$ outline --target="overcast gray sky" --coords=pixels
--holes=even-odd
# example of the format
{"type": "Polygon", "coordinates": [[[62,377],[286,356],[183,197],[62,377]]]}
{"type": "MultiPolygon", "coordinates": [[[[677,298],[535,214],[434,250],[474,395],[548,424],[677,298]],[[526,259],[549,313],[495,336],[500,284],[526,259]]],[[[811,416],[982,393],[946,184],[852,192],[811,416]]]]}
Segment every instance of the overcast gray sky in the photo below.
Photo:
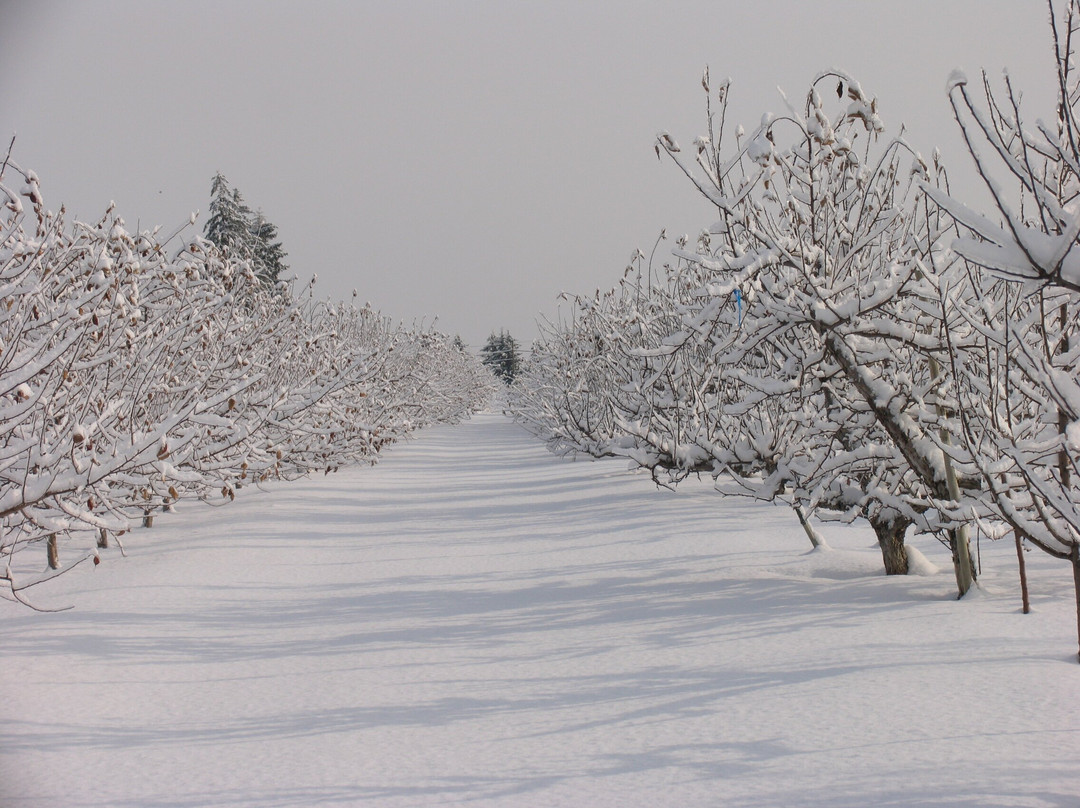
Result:
{"type": "Polygon", "coordinates": [[[439,315],[438,327],[479,346],[490,331],[505,327],[528,344],[538,313],[553,314],[559,291],[586,292],[615,285],[635,248],[648,252],[661,229],[694,234],[712,221],[709,209],[669,161],[658,162],[652,148],[655,133],[666,129],[685,144],[704,131],[702,68],[733,79],[732,121],[752,129],[764,111],[781,109],[777,85],[797,98],[820,69],[841,67],[878,98],[881,115],[890,130],[903,121],[915,146],[926,154],[939,145],[957,183],[972,182],[945,100],[945,82],[954,67],[998,75],[1005,66],[1026,90],[1025,108],[1033,116],[1052,117],[1052,56],[1043,0],[702,0],[698,2],[425,2],[119,1],[0,0],[0,139],[17,135],[13,159],[39,174],[47,203],[90,221],[114,199],[128,224],[176,226],[195,210],[207,211],[211,176],[219,170],[278,227],[293,271],[304,281],[317,272],[320,297],[347,298],[354,288],[389,316],[409,321],[439,315]]]}

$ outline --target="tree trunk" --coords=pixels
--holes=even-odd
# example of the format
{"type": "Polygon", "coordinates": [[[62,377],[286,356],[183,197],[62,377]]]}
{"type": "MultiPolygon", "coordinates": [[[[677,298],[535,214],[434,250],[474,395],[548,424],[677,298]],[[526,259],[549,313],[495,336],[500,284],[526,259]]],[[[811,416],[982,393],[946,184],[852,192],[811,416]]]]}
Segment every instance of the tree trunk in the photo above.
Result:
{"type": "Polygon", "coordinates": [[[144,528],[152,528],[153,526],[154,517],[153,512],[149,509],[144,509],[144,515],[142,524],[144,528]]]}
{"type": "Polygon", "coordinates": [[[909,563],[904,540],[910,521],[899,517],[887,521],[880,519],[870,519],[870,523],[876,534],[883,558],[886,575],[906,575],[909,571],[909,563]]]}
{"type": "MultiPolygon", "coordinates": [[[[1059,325],[1062,331],[1062,336],[1059,342],[1058,355],[1064,355],[1070,351],[1071,341],[1068,330],[1068,303],[1062,303],[1059,309],[1059,325]]],[[[1068,490],[1071,485],[1071,469],[1068,452],[1064,441],[1058,453],[1058,467],[1061,485],[1063,489],[1068,490]]],[[[1059,407],[1058,416],[1059,432],[1064,438],[1071,420],[1069,414],[1059,407]]]]}
{"type": "Polygon", "coordinates": [[[816,549],[824,544],[823,539],[809,522],[801,506],[797,504],[793,504],[792,506],[799,520],[799,521],[811,543],[813,548],[816,549]]]}
{"type": "Polygon", "coordinates": [[[108,535],[106,529],[100,527],[97,542],[97,547],[103,549],[108,548],[109,545],[108,540],[108,535]]]}
{"type": "Polygon", "coordinates": [[[1070,559],[1073,567],[1074,587],[1077,615],[1078,658],[1080,661],[1080,545],[1073,545],[1070,555],[1070,559]]]}
{"type": "Polygon", "coordinates": [[[47,544],[48,567],[54,570],[58,569],[60,565],[59,563],[58,544],[56,534],[55,533],[48,535],[47,544]]]}
{"type": "Polygon", "coordinates": [[[1023,535],[1018,531],[1014,532],[1015,542],[1018,559],[1019,576],[1020,580],[1022,600],[1022,609],[1024,614],[1030,613],[1030,605],[1028,585],[1026,574],[1026,562],[1024,557],[1023,542],[1023,535]]]}
{"type": "Polygon", "coordinates": [[[954,569],[958,590],[958,598],[962,598],[974,584],[976,577],[974,565],[970,550],[970,543],[967,525],[963,525],[948,532],[953,557],[954,569]]]}
{"type": "MultiPolygon", "coordinates": [[[[976,574],[970,551],[969,533],[967,523],[948,531],[953,560],[955,576],[960,598],[966,595],[976,580],[976,574]]],[[[958,480],[948,451],[943,451],[943,459],[948,497],[954,502],[959,503],[960,495],[958,480]]],[[[937,380],[941,375],[940,365],[932,355],[929,359],[931,378],[937,380]]],[[[945,446],[951,445],[951,438],[944,425],[939,432],[940,439],[945,446]]],[[[935,408],[939,416],[947,415],[945,408],[938,404],[935,408]]]]}

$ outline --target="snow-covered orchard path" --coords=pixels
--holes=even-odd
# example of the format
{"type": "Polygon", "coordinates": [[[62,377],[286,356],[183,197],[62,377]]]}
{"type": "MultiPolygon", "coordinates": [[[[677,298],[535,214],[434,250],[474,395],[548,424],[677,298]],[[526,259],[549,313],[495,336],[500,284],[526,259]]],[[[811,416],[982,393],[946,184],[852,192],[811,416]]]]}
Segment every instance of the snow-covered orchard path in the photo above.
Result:
{"type": "MultiPolygon", "coordinates": [[[[721,500],[704,481],[665,492],[617,462],[559,460],[501,415],[484,414],[458,427],[434,429],[391,451],[380,465],[248,493],[221,510],[192,506],[128,537],[129,559],[108,555],[98,569],[85,565],[36,595],[39,605],[76,604],[72,611],[46,616],[0,602],[0,806],[419,806],[455,804],[521,806],[1074,806],[1080,803],[1080,687],[1067,566],[1030,554],[1036,615],[1020,615],[1011,546],[982,546],[985,590],[957,604],[950,572],[887,580],[867,530],[824,526],[834,550],[812,553],[790,512],[745,501],[721,500]]],[[[949,563],[940,545],[920,538],[916,544],[939,566],[949,563]]]]}

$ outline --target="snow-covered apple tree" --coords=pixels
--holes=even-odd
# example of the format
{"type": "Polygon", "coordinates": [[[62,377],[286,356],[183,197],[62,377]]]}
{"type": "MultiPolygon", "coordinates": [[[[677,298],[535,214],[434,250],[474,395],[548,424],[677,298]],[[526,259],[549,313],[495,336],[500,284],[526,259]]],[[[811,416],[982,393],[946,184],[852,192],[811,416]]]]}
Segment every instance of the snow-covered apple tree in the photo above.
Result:
{"type": "MultiPolygon", "coordinates": [[[[766,118],[750,136],[738,129],[730,148],[722,139],[729,87],[725,81],[714,96],[706,73],[708,130],[688,154],[665,132],[658,137],[657,152],[668,154],[716,208],[720,219],[695,240],[679,239],[676,265],[654,284],[653,275],[585,305],[580,299],[564,341],[550,337],[549,346],[573,345],[590,359],[553,362],[577,389],[559,391],[567,412],[558,427],[603,425],[607,435],[559,437],[586,451],[624,454],[647,467],[682,474],[706,470],[736,481],[738,489],[795,506],[805,526],[807,511],[826,510],[869,519],[878,536],[888,572],[906,572],[904,535],[911,524],[944,535],[953,551],[960,593],[967,591],[974,577],[960,501],[975,483],[958,475],[945,447],[956,428],[956,403],[948,398],[949,348],[944,332],[940,271],[958,273],[957,264],[941,260],[949,218],[925,204],[915,181],[939,172],[899,138],[887,138],[874,101],[852,78],[832,70],[817,77],[800,108],[766,118]],[[585,367],[605,369],[602,386],[582,376],[585,367]]],[[[962,277],[947,279],[954,298],[968,300],[962,277]]]]}
{"type": "Polygon", "coordinates": [[[197,235],[177,244],[155,232],[131,233],[111,208],[96,224],[68,223],[64,209],[55,214],[45,207],[36,176],[8,158],[0,175],[0,509],[2,576],[8,594],[23,601],[25,589],[88,559],[94,559],[134,525],[186,498],[229,502],[243,486],[376,459],[382,448],[422,425],[461,418],[484,403],[496,384],[488,370],[433,329],[396,326],[369,306],[314,302],[310,287],[296,295],[287,282],[271,286],[257,276],[252,257],[232,257],[197,235]],[[42,574],[25,547],[44,542],[49,570],[42,574]]]}
{"type": "Polygon", "coordinates": [[[981,478],[986,495],[981,503],[1015,535],[1021,565],[1023,541],[1071,563],[1076,591],[1078,633],[1080,637],[1080,244],[1080,122],[1077,115],[1080,85],[1074,62],[1075,38],[1080,30],[1080,2],[1069,0],[1059,11],[1048,1],[1056,58],[1057,110],[1052,118],[1032,124],[1021,115],[1020,93],[1006,73],[1003,86],[997,89],[985,74],[975,83],[959,72],[950,79],[948,92],[955,118],[992,201],[994,212],[985,216],[950,194],[928,185],[925,192],[959,223],[961,234],[951,246],[981,276],[985,287],[980,306],[956,330],[975,334],[976,340],[953,339],[952,362],[959,395],[964,461],[981,478]]]}

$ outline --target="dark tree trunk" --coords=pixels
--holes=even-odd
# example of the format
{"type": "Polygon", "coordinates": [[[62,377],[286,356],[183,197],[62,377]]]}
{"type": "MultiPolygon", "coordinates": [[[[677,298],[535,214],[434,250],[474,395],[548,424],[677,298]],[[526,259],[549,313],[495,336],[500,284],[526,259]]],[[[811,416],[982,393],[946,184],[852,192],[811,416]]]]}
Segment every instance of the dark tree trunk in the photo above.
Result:
{"type": "Polygon", "coordinates": [[[60,567],[59,559],[58,546],[56,534],[49,534],[47,541],[47,548],[48,566],[52,569],[56,570],[60,567]]]}
{"type": "Polygon", "coordinates": [[[97,547],[103,549],[109,547],[108,539],[108,535],[106,529],[100,527],[97,543],[97,547]]]}
{"type": "Polygon", "coordinates": [[[874,518],[870,520],[872,526],[876,534],[883,558],[885,569],[887,575],[908,575],[909,567],[908,557],[904,542],[906,532],[910,524],[908,520],[898,517],[888,520],[874,518]]]}
{"type": "MultiPolygon", "coordinates": [[[[1073,569],[1075,600],[1076,598],[1078,648],[1080,648],[1080,545],[1074,545],[1070,554],[1073,569]]],[[[1080,650],[1078,650],[1078,659],[1080,659],[1080,650]]]]}
{"type": "Polygon", "coordinates": [[[1022,600],[1022,609],[1024,614],[1030,613],[1030,605],[1028,585],[1026,574],[1026,562],[1024,557],[1023,542],[1023,535],[1019,532],[1014,532],[1015,542],[1018,559],[1019,576],[1020,580],[1022,600]]]}

